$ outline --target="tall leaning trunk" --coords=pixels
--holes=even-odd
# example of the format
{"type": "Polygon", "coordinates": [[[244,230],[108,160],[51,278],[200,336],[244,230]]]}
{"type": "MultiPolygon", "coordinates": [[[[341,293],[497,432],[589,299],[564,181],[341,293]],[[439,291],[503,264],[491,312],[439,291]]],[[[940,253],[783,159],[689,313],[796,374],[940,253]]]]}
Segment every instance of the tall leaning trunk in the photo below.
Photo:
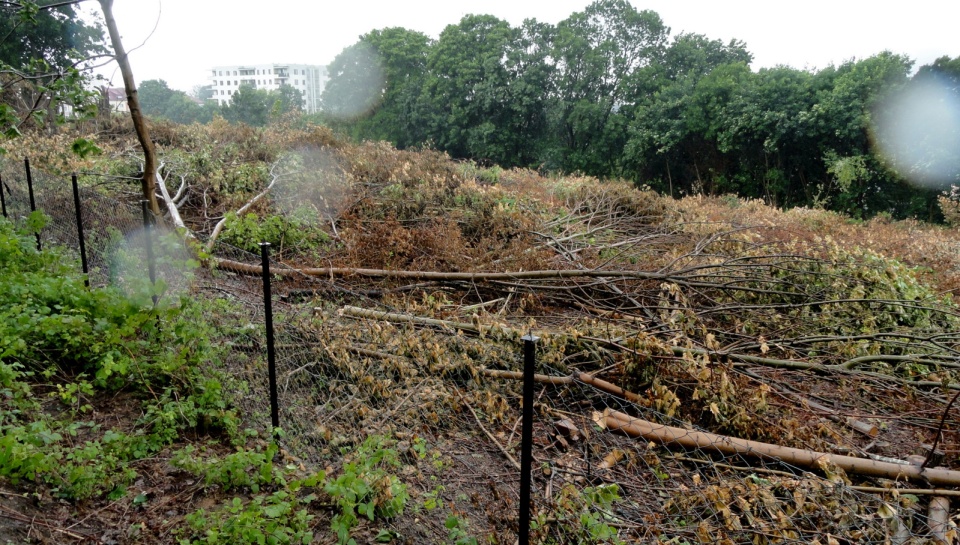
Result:
{"type": "Polygon", "coordinates": [[[99,0],[116,58],[121,72],[130,112],[138,139],[144,154],[144,170],[142,180],[142,188],[143,198],[148,201],[150,209],[153,213],[155,218],[160,218],[161,211],[156,197],[156,179],[158,162],[154,145],[152,141],[140,107],[134,76],[115,21],[112,11],[113,0],[99,0]]]}

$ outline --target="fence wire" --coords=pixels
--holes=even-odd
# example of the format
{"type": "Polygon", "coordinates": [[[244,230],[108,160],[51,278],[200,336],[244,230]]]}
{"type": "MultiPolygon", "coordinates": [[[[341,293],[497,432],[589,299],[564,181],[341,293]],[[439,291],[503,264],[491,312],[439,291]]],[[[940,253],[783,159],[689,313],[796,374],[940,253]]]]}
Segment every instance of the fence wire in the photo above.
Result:
{"type": "MultiPolygon", "coordinates": [[[[310,468],[337,468],[345,451],[373,435],[390,437],[404,464],[397,472],[410,489],[412,514],[384,523],[410,542],[437,542],[453,536],[447,522],[452,515],[465,521],[468,532],[498,543],[514,543],[519,500],[521,381],[516,378],[522,367],[520,334],[496,323],[427,322],[397,318],[401,311],[443,316],[443,297],[406,297],[403,287],[305,276],[274,259],[274,316],[282,443],[288,455],[310,468]]],[[[926,513],[929,498],[904,490],[903,482],[877,480],[880,492],[857,489],[837,467],[798,468],[774,459],[631,437],[612,429],[610,423],[643,421],[694,432],[701,431],[644,403],[626,400],[578,379],[579,371],[567,365],[560,349],[546,341],[537,347],[544,360],[538,362],[533,447],[533,543],[612,543],[616,542],[752,544],[765,543],[922,543],[934,540],[926,513]]],[[[174,239],[157,241],[158,275],[175,294],[178,290],[215,301],[217,311],[207,318],[227,327],[225,368],[246,386],[235,394],[247,426],[267,432],[270,418],[262,278],[227,266],[188,275],[183,264],[189,257],[174,239]]],[[[82,214],[93,286],[142,281],[147,270],[142,218],[136,203],[123,203],[81,187],[82,214]]],[[[34,172],[36,206],[51,218],[40,241],[78,251],[78,235],[69,179],[34,172]]],[[[0,161],[7,217],[22,223],[30,212],[23,167],[0,161]]],[[[219,242],[211,253],[218,258],[259,268],[260,256],[219,242]]]]}

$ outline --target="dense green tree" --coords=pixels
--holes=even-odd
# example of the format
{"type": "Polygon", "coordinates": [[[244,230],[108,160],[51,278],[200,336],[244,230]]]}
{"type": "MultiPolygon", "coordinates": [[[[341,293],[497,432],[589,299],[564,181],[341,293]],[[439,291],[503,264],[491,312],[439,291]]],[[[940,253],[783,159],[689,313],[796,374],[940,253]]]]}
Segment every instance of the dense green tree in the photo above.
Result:
{"type": "Polygon", "coordinates": [[[144,114],[152,116],[164,116],[166,109],[167,102],[175,95],[176,91],[170,89],[166,81],[162,80],[148,80],[141,82],[138,88],[139,97],[144,114]]]}
{"type": "Polygon", "coordinates": [[[303,93],[294,87],[287,84],[281,84],[278,89],[269,91],[267,96],[270,106],[270,116],[275,119],[289,113],[303,113],[303,93]]]}
{"type": "Polygon", "coordinates": [[[190,96],[205,104],[209,100],[213,99],[213,87],[210,85],[196,85],[191,89],[190,96]]]}
{"type": "Polygon", "coordinates": [[[227,120],[233,123],[242,123],[253,126],[261,127],[276,119],[288,113],[302,112],[303,106],[302,94],[290,85],[282,85],[276,90],[257,89],[254,85],[244,84],[233,94],[229,103],[221,106],[219,110],[221,115],[227,120]]]}
{"type": "Polygon", "coordinates": [[[56,119],[58,104],[69,104],[77,114],[93,113],[96,102],[95,93],[89,90],[89,75],[82,71],[85,62],[106,53],[103,29],[97,22],[89,22],[80,17],[75,2],[35,1],[18,1],[0,2],[0,132],[14,137],[25,123],[34,122],[52,124],[56,119]]]}
{"type": "Polygon", "coordinates": [[[514,35],[506,55],[505,66],[507,72],[506,111],[501,128],[507,137],[504,141],[500,162],[506,166],[540,167],[562,162],[551,152],[557,141],[550,133],[549,118],[550,101],[556,94],[553,77],[556,66],[552,59],[553,49],[552,44],[556,30],[554,26],[531,19],[524,22],[514,35]]]}
{"type": "Polygon", "coordinates": [[[148,116],[168,119],[177,123],[186,124],[196,122],[205,123],[211,120],[216,108],[211,105],[198,104],[196,100],[182,91],[170,89],[164,80],[148,80],[141,83],[138,88],[139,97],[143,113],[148,116]]]}
{"type": "MultiPolygon", "coordinates": [[[[932,79],[951,96],[960,92],[960,59],[941,58],[909,78],[911,60],[888,52],[817,70],[801,70],[783,66],[751,72],[752,56],[743,42],[714,40],[699,34],[683,33],[669,40],[669,30],[655,12],[637,10],[626,0],[598,0],[554,26],[529,19],[516,28],[490,15],[469,15],[444,29],[436,43],[419,33],[399,28],[372,31],[342,53],[331,66],[331,79],[323,99],[328,120],[358,139],[387,139],[399,146],[432,145],[456,157],[508,166],[530,166],[550,171],[582,172],[603,177],[626,177],[675,195],[703,192],[757,197],[779,206],[826,206],[861,218],[880,213],[929,216],[934,194],[905,182],[923,170],[954,157],[960,130],[948,123],[941,132],[930,130],[934,124],[913,116],[909,140],[923,150],[905,165],[889,152],[883,157],[872,147],[890,139],[871,127],[897,110],[896,97],[932,79]]],[[[960,182],[959,165],[947,176],[960,182]]],[[[932,102],[954,102],[943,95],[932,102]]]]}
{"type": "Polygon", "coordinates": [[[730,101],[738,102],[750,79],[748,64],[752,58],[741,42],[733,40],[727,44],[695,34],[681,34],[672,41],[659,61],[647,70],[652,88],[638,98],[621,159],[624,174],[634,178],[650,181],[654,187],[674,195],[689,192],[714,189],[714,174],[723,174],[724,167],[730,160],[725,156],[731,153],[729,141],[737,128],[725,125],[730,115],[730,101]]]}
{"type": "Polygon", "coordinates": [[[752,55],[748,51],[745,44],[741,41],[734,39],[725,44],[720,40],[712,40],[702,34],[688,33],[683,33],[675,36],[665,51],[661,62],[657,66],[659,76],[669,81],[678,81],[682,79],[692,77],[698,79],[703,77],[717,67],[722,65],[740,63],[748,65],[752,62],[752,55]]]}
{"type": "Polygon", "coordinates": [[[327,69],[330,79],[323,93],[324,115],[333,125],[348,131],[357,139],[386,140],[401,148],[419,144],[427,140],[422,95],[428,50],[432,42],[425,34],[395,27],[372,31],[362,36],[358,43],[344,50],[327,69]]]}
{"type": "Polygon", "coordinates": [[[816,93],[811,72],[781,66],[769,69],[762,69],[755,75],[744,80],[744,86],[727,112],[726,147],[739,158],[737,175],[743,182],[738,189],[745,196],[761,197],[771,204],[789,206],[813,203],[817,195],[816,180],[810,180],[810,174],[821,169],[820,156],[816,150],[815,141],[805,129],[802,120],[814,105],[816,93]]]}
{"type": "Polygon", "coordinates": [[[102,26],[97,21],[91,22],[80,17],[77,6],[78,2],[66,2],[50,0],[35,1],[0,2],[0,63],[8,69],[18,69],[33,66],[39,61],[52,70],[68,69],[94,56],[106,53],[102,26]]]}
{"type": "Polygon", "coordinates": [[[865,59],[846,62],[836,69],[819,72],[816,77],[827,79],[818,92],[815,105],[802,118],[804,130],[808,130],[816,142],[817,149],[805,150],[812,156],[820,156],[823,162],[822,194],[833,208],[857,217],[868,217],[882,211],[903,216],[902,182],[871,153],[869,135],[872,109],[889,93],[906,83],[913,62],[903,56],[884,52],[865,59]]]}
{"type": "Polygon", "coordinates": [[[430,135],[436,144],[456,157],[470,157],[483,161],[498,162],[507,155],[511,147],[510,136],[501,129],[507,121],[510,112],[508,102],[509,73],[504,62],[517,33],[506,21],[487,15],[466,15],[459,24],[447,26],[430,52],[427,62],[429,74],[425,89],[430,101],[430,118],[428,123],[430,135]]]}
{"type": "Polygon", "coordinates": [[[226,120],[235,123],[243,123],[253,126],[265,126],[269,120],[271,105],[268,92],[264,90],[260,90],[249,84],[243,84],[233,94],[229,103],[221,106],[221,113],[226,120]]]}
{"type": "Polygon", "coordinates": [[[322,108],[327,116],[335,120],[354,121],[372,113],[382,98],[385,81],[382,68],[376,49],[369,43],[362,40],[357,43],[344,49],[327,68],[329,79],[322,94],[322,108]]]}
{"type": "Polygon", "coordinates": [[[569,171],[576,170],[599,175],[609,174],[614,171],[625,142],[625,135],[635,102],[650,89],[647,85],[650,73],[647,69],[662,58],[669,31],[658,15],[651,11],[637,11],[627,0],[598,0],[587,6],[583,12],[575,13],[558,25],[554,45],[553,57],[557,60],[553,88],[557,91],[550,109],[552,128],[559,136],[561,164],[556,166],[569,171]]]}

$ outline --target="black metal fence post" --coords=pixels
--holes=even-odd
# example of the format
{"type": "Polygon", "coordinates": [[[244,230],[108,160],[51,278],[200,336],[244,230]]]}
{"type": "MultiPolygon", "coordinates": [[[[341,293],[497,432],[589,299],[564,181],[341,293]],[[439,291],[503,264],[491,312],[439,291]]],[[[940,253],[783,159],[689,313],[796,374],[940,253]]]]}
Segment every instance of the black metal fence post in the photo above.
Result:
{"type": "Polygon", "coordinates": [[[4,186],[2,176],[0,176],[0,209],[2,209],[2,214],[4,218],[8,217],[5,200],[4,191],[4,186]]]}
{"type": "MultiPolygon", "coordinates": [[[[141,200],[141,204],[143,220],[144,243],[147,256],[148,272],[151,285],[151,289],[154,289],[156,284],[156,276],[155,261],[152,242],[152,219],[147,200],[141,200]]],[[[153,304],[156,305],[159,299],[157,294],[152,295],[153,304]]]]}
{"type": "Polygon", "coordinates": [[[71,177],[73,193],[78,234],[79,249],[83,274],[85,275],[85,286],[90,287],[88,264],[86,253],[84,232],[83,227],[81,203],[80,198],[77,176],[74,172],[71,177]]]}
{"type": "Polygon", "coordinates": [[[528,545],[529,541],[531,510],[532,449],[534,389],[536,358],[536,344],[539,338],[529,334],[521,338],[524,342],[524,357],[522,414],[520,496],[519,531],[518,537],[519,545],[528,545]]]}
{"type": "MultiPolygon", "coordinates": [[[[29,200],[31,213],[36,212],[36,206],[33,185],[32,174],[29,161],[29,158],[24,158],[25,170],[28,188],[29,200]]],[[[42,250],[41,240],[39,232],[35,233],[36,241],[36,246],[38,251],[42,250]]]]}
{"type": "Polygon", "coordinates": [[[273,319],[270,272],[269,267],[269,254],[270,242],[260,242],[261,252],[265,318],[269,383],[269,391],[271,407],[271,424],[273,429],[270,434],[273,435],[279,427],[279,414],[277,389],[273,319]]]}

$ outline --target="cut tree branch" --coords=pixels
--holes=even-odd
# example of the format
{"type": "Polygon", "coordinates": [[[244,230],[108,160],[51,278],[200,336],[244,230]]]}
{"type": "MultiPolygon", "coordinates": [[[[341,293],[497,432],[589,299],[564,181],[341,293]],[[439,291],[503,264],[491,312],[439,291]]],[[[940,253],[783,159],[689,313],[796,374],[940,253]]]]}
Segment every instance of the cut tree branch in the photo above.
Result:
{"type": "Polygon", "coordinates": [[[850,473],[887,478],[897,480],[908,479],[943,486],[960,486],[960,471],[937,468],[924,468],[914,465],[904,465],[789,447],[667,426],[650,422],[616,411],[608,410],[604,417],[604,424],[610,431],[619,431],[633,437],[638,437],[668,446],[678,446],[689,449],[700,449],[729,455],[733,454],[750,456],[787,463],[800,467],[817,468],[822,464],[832,464],[850,473]]]}

